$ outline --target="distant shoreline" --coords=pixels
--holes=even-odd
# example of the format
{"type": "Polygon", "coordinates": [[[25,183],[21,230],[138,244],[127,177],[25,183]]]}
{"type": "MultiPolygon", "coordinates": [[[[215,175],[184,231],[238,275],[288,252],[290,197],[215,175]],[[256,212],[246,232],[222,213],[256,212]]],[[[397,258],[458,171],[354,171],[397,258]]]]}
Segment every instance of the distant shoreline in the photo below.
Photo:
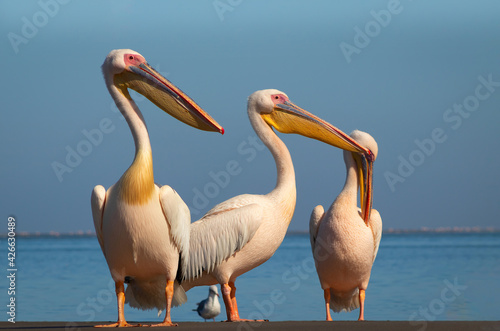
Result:
{"type": "MultiPolygon", "coordinates": [[[[388,229],[384,229],[383,232],[384,235],[393,234],[400,234],[404,235],[415,234],[500,234],[500,228],[460,228],[456,229],[452,228],[421,229],[394,229],[390,228],[388,229]]],[[[309,233],[305,231],[289,231],[286,235],[308,235],[309,233]]]]}
{"type": "MultiPolygon", "coordinates": [[[[479,227],[445,227],[431,228],[423,227],[419,229],[399,229],[389,228],[383,230],[383,234],[491,234],[500,233],[500,228],[488,227],[483,228],[479,227]]],[[[97,235],[93,232],[89,231],[66,232],[68,233],[53,231],[47,233],[39,232],[20,232],[16,233],[16,237],[39,238],[49,237],[53,238],[60,237],[94,237],[97,235]]],[[[286,235],[305,235],[309,233],[306,231],[288,231],[286,235]]],[[[0,233],[0,239],[7,238],[7,233],[0,233]]]]}

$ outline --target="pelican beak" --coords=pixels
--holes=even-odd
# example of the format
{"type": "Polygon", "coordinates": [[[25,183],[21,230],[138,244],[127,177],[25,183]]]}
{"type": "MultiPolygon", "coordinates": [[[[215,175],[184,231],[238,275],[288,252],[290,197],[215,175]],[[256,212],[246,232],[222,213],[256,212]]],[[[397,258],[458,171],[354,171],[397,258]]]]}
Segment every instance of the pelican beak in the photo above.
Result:
{"type": "Polygon", "coordinates": [[[148,64],[144,62],[137,65],[131,65],[121,73],[114,75],[115,85],[121,88],[122,92],[126,97],[130,98],[127,88],[131,88],[146,97],[158,107],[177,119],[195,128],[206,131],[215,131],[224,134],[224,129],[207,113],[188,96],[168,80],[161,75],[148,64]]]}
{"type": "Polygon", "coordinates": [[[356,163],[358,175],[358,181],[360,189],[361,216],[367,224],[370,218],[370,214],[372,207],[373,193],[372,188],[373,166],[373,158],[368,156],[365,154],[356,153],[352,153],[354,159],[356,163]]]}
{"type": "Polygon", "coordinates": [[[297,106],[288,100],[275,104],[274,109],[271,113],[261,114],[264,120],[270,125],[282,133],[294,133],[318,140],[328,144],[348,151],[362,153],[368,153],[368,150],[360,145],[356,141],[346,134],[332,125],[316,116],[297,106]]]}

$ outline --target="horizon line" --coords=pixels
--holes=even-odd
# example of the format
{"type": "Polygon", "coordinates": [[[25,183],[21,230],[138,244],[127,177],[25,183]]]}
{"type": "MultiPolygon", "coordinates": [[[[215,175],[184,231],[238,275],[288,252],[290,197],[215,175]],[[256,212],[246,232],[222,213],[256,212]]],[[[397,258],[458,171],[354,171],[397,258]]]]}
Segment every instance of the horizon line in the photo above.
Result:
{"type": "MultiPolygon", "coordinates": [[[[472,227],[468,226],[460,227],[441,227],[431,228],[427,227],[415,228],[389,228],[383,230],[383,234],[407,234],[430,233],[500,233],[500,229],[492,226],[486,227],[472,227]]],[[[76,231],[62,232],[52,230],[48,232],[34,231],[36,232],[22,231],[15,234],[16,237],[91,237],[95,237],[96,233],[90,230],[85,231],[81,230],[76,231]]],[[[289,230],[285,235],[300,235],[310,233],[306,230],[289,230]]],[[[7,238],[9,234],[5,233],[0,233],[0,238],[7,238]]]]}

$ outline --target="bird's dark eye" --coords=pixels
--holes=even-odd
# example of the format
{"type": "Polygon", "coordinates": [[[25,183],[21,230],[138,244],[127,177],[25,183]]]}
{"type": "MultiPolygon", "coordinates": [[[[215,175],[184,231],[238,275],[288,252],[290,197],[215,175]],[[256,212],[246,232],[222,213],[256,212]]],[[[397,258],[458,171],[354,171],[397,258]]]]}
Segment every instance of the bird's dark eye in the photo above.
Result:
{"type": "Polygon", "coordinates": [[[131,54],[129,57],[129,60],[133,60],[134,58],[131,54]]]}
{"type": "Polygon", "coordinates": [[[275,98],[277,101],[279,98],[279,96],[276,95],[275,98]]]}

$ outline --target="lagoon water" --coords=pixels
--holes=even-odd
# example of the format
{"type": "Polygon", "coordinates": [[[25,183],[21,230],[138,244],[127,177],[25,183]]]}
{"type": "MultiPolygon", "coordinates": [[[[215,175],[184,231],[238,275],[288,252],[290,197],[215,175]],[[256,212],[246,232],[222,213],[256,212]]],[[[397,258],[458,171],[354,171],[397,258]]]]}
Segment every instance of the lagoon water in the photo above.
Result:
{"type": "MultiPolygon", "coordinates": [[[[369,320],[409,320],[416,325],[422,320],[499,320],[498,307],[500,303],[500,234],[384,234],[366,294],[366,305],[365,318],[369,320]]],[[[16,321],[116,321],[117,312],[114,288],[105,260],[95,237],[64,237],[18,237],[16,243],[16,321]]],[[[308,235],[289,234],[285,239],[280,248],[268,262],[238,278],[236,285],[240,315],[244,318],[265,318],[273,321],[290,320],[321,320],[325,318],[323,294],[314,267],[308,235]]],[[[207,286],[189,290],[187,303],[172,310],[172,320],[177,321],[203,321],[194,310],[196,303],[205,298],[209,292],[207,286]]],[[[126,306],[125,315],[129,321],[160,321],[156,311],[140,311],[126,306]]],[[[10,298],[7,292],[9,281],[5,276],[0,285],[5,312],[10,298]]],[[[332,314],[333,320],[356,320],[359,310],[348,313],[332,314]]],[[[4,270],[7,275],[7,249],[6,238],[1,238],[0,245],[4,252],[4,270]]],[[[216,320],[225,320],[225,312],[224,308],[216,320]]],[[[3,320],[7,321],[8,315],[4,313],[3,320]]]]}

